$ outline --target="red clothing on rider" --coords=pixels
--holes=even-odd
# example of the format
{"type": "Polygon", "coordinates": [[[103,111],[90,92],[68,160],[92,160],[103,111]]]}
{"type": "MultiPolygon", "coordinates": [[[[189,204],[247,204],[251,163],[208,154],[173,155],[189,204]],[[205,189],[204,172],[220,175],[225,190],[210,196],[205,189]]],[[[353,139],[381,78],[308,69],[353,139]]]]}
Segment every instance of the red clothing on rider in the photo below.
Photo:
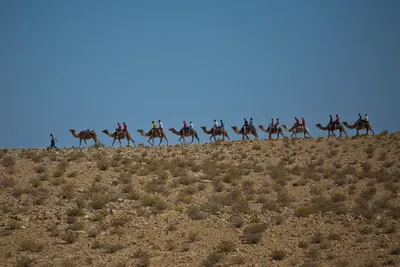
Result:
{"type": "Polygon", "coordinates": [[[304,118],[302,118],[302,125],[305,126],[306,124],[304,118]]]}
{"type": "Polygon", "coordinates": [[[300,125],[299,119],[297,117],[296,119],[296,124],[299,125],[300,125]]]}
{"type": "Polygon", "coordinates": [[[336,120],[335,120],[338,125],[340,122],[340,120],[337,114],[336,116],[336,120]]]}
{"type": "Polygon", "coordinates": [[[127,131],[127,126],[128,125],[124,124],[123,131],[127,131]]]}
{"type": "Polygon", "coordinates": [[[184,124],[183,128],[186,129],[187,127],[187,125],[185,121],[184,124]]]}
{"type": "Polygon", "coordinates": [[[118,125],[118,130],[121,131],[122,129],[122,127],[119,123],[118,125]]]}

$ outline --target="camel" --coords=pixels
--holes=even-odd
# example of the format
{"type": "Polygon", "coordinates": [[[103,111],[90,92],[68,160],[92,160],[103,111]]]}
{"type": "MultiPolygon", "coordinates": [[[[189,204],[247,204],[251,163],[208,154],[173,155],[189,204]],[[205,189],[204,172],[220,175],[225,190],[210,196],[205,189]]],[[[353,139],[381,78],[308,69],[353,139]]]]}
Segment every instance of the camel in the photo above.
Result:
{"type": "Polygon", "coordinates": [[[242,135],[242,139],[243,141],[245,136],[248,141],[249,139],[248,134],[251,134],[256,137],[255,138],[256,140],[258,139],[258,135],[257,132],[256,127],[253,126],[249,131],[247,128],[245,132],[243,127],[241,130],[238,130],[236,126],[232,126],[231,128],[233,129],[235,133],[240,134],[242,135]]]}
{"type": "Polygon", "coordinates": [[[120,144],[120,146],[122,146],[121,141],[122,138],[123,140],[126,136],[128,143],[127,147],[131,147],[130,142],[131,141],[135,144],[134,140],[132,139],[130,134],[128,130],[125,135],[124,131],[117,135],[117,133],[115,132],[112,134],[106,129],[102,131],[102,132],[109,136],[114,138],[112,145],[113,146],[116,140],[118,140],[120,144]]]}
{"type": "Polygon", "coordinates": [[[218,136],[222,135],[224,141],[226,136],[230,142],[230,137],[229,137],[225,128],[224,127],[221,131],[221,128],[217,128],[214,133],[213,129],[207,130],[206,126],[202,126],[201,129],[207,134],[211,134],[210,141],[212,141],[212,137],[214,137],[214,141],[216,141],[216,136],[218,136]]]}
{"type": "Polygon", "coordinates": [[[370,130],[372,133],[372,135],[374,135],[374,131],[373,130],[370,122],[362,120],[363,121],[358,121],[353,124],[354,125],[350,125],[346,122],[343,122],[343,124],[344,126],[350,129],[356,129],[356,136],[359,136],[359,130],[366,130],[366,135],[368,135],[370,130]]]}
{"type": "Polygon", "coordinates": [[[192,144],[195,137],[198,141],[199,144],[200,142],[200,141],[197,134],[196,130],[192,129],[192,131],[187,130],[184,135],[183,130],[182,128],[179,132],[177,131],[173,128],[172,128],[168,130],[170,131],[179,136],[180,136],[179,141],[182,144],[186,144],[185,143],[185,137],[192,137],[192,140],[190,144],[192,144]],[[181,139],[183,139],[183,143],[181,141],[181,139]]]}
{"type": "Polygon", "coordinates": [[[284,134],[281,127],[276,128],[276,127],[271,131],[269,126],[266,130],[263,125],[259,125],[259,128],[263,131],[269,134],[269,139],[271,139],[272,135],[273,134],[277,134],[277,136],[276,140],[279,139],[279,135],[281,134],[284,138],[284,134]]]}
{"type": "Polygon", "coordinates": [[[86,145],[87,147],[87,143],[86,140],[91,139],[92,139],[92,137],[96,144],[97,143],[99,142],[97,138],[97,134],[94,131],[94,130],[90,132],[82,131],[78,134],[77,135],[75,129],[71,129],[69,130],[75,138],[79,138],[79,149],[81,146],[82,139],[86,145]]]}
{"type": "Polygon", "coordinates": [[[310,138],[312,137],[307,126],[305,126],[305,130],[302,126],[298,126],[296,127],[294,126],[289,129],[287,125],[285,124],[283,124],[282,127],[288,132],[292,132],[291,137],[292,139],[294,134],[296,139],[297,137],[297,133],[303,133],[304,135],[303,139],[304,137],[305,139],[307,134],[310,138]]]}
{"type": "Polygon", "coordinates": [[[143,136],[146,136],[150,137],[148,141],[153,147],[154,145],[154,138],[158,137],[159,139],[160,137],[160,141],[158,145],[160,145],[164,138],[166,141],[168,147],[168,140],[165,132],[163,129],[161,133],[160,132],[158,129],[153,129],[146,133],[141,129],[138,129],[140,130],[136,130],[143,136]],[[151,141],[153,142],[150,142],[151,141]]]}
{"type": "Polygon", "coordinates": [[[341,138],[342,132],[345,133],[346,137],[348,136],[346,131],[344,127],[343,127],[340,123],[339,128],[334,127],[336,128],[332,129],[332,125],[330,124],[329,124],[325,127],[324,127],[319,123],[315,126],[322,130],[327,130],[328,132],[328,140],[330,137],[330,133],[332,133],[335,138],[341,138]],[[339,130],[340,134],[339,137],[336,137],[335,133],[334,132],[335,130],[339,130]]]}

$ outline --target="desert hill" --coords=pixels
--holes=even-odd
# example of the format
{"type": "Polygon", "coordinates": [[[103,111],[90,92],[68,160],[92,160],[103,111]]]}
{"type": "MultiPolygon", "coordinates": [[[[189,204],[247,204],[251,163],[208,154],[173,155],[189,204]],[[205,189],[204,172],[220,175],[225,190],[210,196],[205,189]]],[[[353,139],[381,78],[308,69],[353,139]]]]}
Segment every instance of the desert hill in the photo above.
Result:
{"type": "Polygon", "coordinates": [[[0,241],[1,266],[304,266],[400,266],[400,133],[338,140],[322,138],[305,140],[251,141],[218,142],[210,144],[184,146],[117,148],[90,148],[81,152],[75,149],[48,150],[44,149],[0,150],[0,241]]]}

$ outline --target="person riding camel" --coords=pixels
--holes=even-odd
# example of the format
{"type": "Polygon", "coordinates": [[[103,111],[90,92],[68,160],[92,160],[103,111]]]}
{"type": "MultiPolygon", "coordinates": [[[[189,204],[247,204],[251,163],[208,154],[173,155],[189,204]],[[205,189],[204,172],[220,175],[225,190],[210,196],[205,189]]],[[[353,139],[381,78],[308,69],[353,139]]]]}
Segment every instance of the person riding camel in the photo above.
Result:
{"type": "Polygon", "coordinates": [[[246,117],[244,120],[244,124],[242,128],[243,131],[245,132],[247,130],[248,126],[249,125],[247,119],[246,121],[246,117]]]}
{"type": "Polygon", "coordinates": [[[330,118],[329,125],[332,125],[330,126],[334,128],[335,126],[333,122],[333,120],[332,115],[329,115],[330,118]]]}
{"type": "Polygon", "coordinates": [[[362,117],[360,113],[358,113],[358,121],[357,119],[356,124],[359,124],[363,122],[363,121],[362,117]]]}
{"type": "Polygon", "coordinates": [[[278,130],[280,126],[280,122],[278,117],[276,120],[275,129],[278,130]]]}
{"type": "Polygon", "coordinates": [[[299,119],[296,117],[295,118],[295,122],[294,127],[296,127],[296,128],[300,126],[301,126],[300,123],[299,119]]]}
{"type": "Polygon", "coordinates": [[[189,132],[192,133],[193,129],[193,125],[192,121],[190,121],[189,128],[189,132]]]}
{"type": "Polygon", "coordinates": [[[269,130],[272,130],[270,131],[274,130],[275,124],[274,123],[274,119],[271,119],[271,124],[270,122],[269,130]]]}
{"type": "Polygon", "coordinates": [[[224,125],[223,120],[220,120],[220,129],[221,133],[222,133],[224,129],[224,125]]]}
{"type": "Polygon", "coordinates": [[[152,127],[151,134],[153,137],[155,130],[156,132],[157,127],[156,123],[153,121],[152,122],[152,127]]]}
{"type": "Polygon", "coordinates": [[[364,120],[367,124],[369,121],[369,119],[367,114],[365,114],[365,119],[364,120]]]}
{"type": "Polygon", "coordinates": [[[160,119],[159,121],[158,119],[159,125],[158,131],[159,129],[160,134],[162,134],[163,129],[163,125],[160,119]]]}
{"type": "Polygon", "coordinates": [[[122,131],[122,127],[119,122],[118,124],[117,122],[118,127],[117,125],[116,132],[116,134],[119,135],[122,131]]]}
{"type": "Polygon", "coordinates": [[[302,120],[301,124],[303,129],[304,132],[306,128],[306,123],[304,118],[302,116],[301,120],[302,120]]]}
{"type": "Polygon", "coordinates": [[[122,130],[125,135],[127,134],[128,128],[126,123],[124,121],[123,123],[123,130],[122,130]]]}
{"type": "Polygon", "coordinates": [[[338,129],[340,125],[340,119],[337,113],[336,116],[335,123],[337,126],[338,129]]]}
{"type": "Polygon", "coordinates": [[[249,125],[249,130],[250,132],[254,124],[253,123],[253,118],[250,118],[249,125]]]}
{"type": "Polygon", "coordinates": [[[218,123],[214,118],[213,130],[213,134],[215,134],[218,128],[218,123]]]}
{"type": "Polygon", "coordinates": [[[187,128],[187,125],[185,121],[183,121],[183,134],[184,136],[187,128]]]}

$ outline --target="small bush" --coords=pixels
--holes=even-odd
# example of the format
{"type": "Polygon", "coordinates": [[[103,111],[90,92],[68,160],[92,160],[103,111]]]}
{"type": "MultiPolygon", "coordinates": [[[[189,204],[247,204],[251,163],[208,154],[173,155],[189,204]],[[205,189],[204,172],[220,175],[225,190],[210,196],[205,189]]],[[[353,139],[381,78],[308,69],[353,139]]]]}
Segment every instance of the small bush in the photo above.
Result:
{"type": "Polygon", "coordinates": [[[203,260],[202,265],[206,267],[212,267],[217,265],[225,256],[223,253],[217,251],[213,251],[210,255],[209,254],[205,260],[203,260]]]}
{"type": "Polygon", "coordinates": [[[193,231],[189,232],[187,236],[188,236],[188,241],[190,242],[194,242],[199,240],[199,232],[196,232],[193,231]]]}
{"type": "Polygon", "coordinates": [[[133,256],[135,257],[134,258],[138,259],[138,261],[136,265],[138,267],[145,267],[150,266],[150,254],[147,252],[140,250],[136,251],[133,256]]]}
{"type": "Polygon", "coordinates": [[[74,232],[70,231],[66,231],[65,233],[61,235],[62,240],[66,242],[68,244],[74,243],[77,239],[78,238],[78,234],[74,232]]]}
{"type": "Polygon", "coordinates": [[[7,155],[2,158],[2,165],[5,167],[11,167],[15,165],[16,161],[14,157],[15,156],[9,155],[7,155]]]}
{"type": "Polygon", "coordinates": [[[102,171],[106,171],[110,166],[109,160],[108,162],[106,159],[102,159],[98,161],[97,164],[98,169],[102,171]]]}
{"type": "Polygon", "coordinates": [[[218,252],[227,253],[232,252],[234,251],[236,246],[234,242],[225,240],[223,240],[218,244],[217,249],[218,252]]]}
{"type": "Polygon", "coordinates": [[[26,251],[37,252],[41,251],[44,247],[44,245],[40,243],[36,243],[35,241],[31,240],[27,239],[29,240],[23,240],[20,244],[20,246],[21,250],[26,251]]]}
{"type": "Polygon", "coordinates": [[[286,255],[285,251],[281,250],[273,250],[271,254],[271,258],[274,260],[278,260],[279,261],[284,259],[286,255]]]}
{"type": "Polygon", "coordinates": [[[102,246],[105,250],[106,253],[114,253],[118,251],[123,249],[125,245],[117,243],[119,244],[103,244],[102,246]]]}
{"type": "Polygon", "coordinates": [[[262,234],[267,228],[267,224],[261,223],[260,224],[256,224],[252,226],[246,227],[243,232],[244,236],[244,241],[248,244],[255,244],[260,242],[262,238],[262,234]]]}

